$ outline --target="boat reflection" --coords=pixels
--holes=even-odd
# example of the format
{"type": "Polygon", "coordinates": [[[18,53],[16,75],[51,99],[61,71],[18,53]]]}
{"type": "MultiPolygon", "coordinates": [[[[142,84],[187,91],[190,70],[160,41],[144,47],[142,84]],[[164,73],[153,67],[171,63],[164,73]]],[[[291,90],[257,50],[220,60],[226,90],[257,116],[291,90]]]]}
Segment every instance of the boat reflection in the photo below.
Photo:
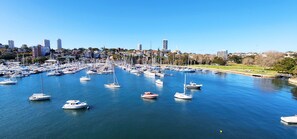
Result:
{"type": "Polygon", "coordinates": [[[148,103],[152,103],[156,102],[157,99],[152,99],[142,98],[143,101],[148,103]]]}
{"type": "Polygon", "coordinates": [[[83,114],[89,110],[90,109],[86,109],[72,110],[64,110],[66,109],[62,110],[68,115],[73,116],[79,116],[83,114]]]}
{"type": "Polygon", "coordinates": [[[292,95],[295,100],[297,100],[297,87],[293,87],[291,90],[292,95]]]}
{"type": "Polygon", "coordinates": [[[288,85],[287,81],[282,79],[277,79],[261,78],[254,78],[254,85],[263,91],[268,92],[274,93],[275,92],[279,92],[277,91],[283,88],[288,85]]]}
{"type": "Polygon", "coordinates": [[[32,104],[39,104],[50,103],[51,101],[51,99],[40,101],[30,101],[28,98],[28,102],[32,104]]]}

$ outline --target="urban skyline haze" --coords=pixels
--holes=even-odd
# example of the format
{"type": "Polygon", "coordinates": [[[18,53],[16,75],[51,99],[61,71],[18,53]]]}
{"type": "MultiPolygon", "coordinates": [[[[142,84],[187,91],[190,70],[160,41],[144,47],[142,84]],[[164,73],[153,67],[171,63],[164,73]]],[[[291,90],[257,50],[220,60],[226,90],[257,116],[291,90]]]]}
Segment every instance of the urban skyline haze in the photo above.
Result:
{"type": "Polygon", "coordinates": [[[87,0],[83,1],[77,0],[53,0],[49,1],[33,0],[22,1],[18,0],[0,0],[2,9],[0,13],[1,24],[0,43],[5,44],[10,40],[14,40],[15,47],[20,47],[23,43],[31,46],[39,44],[43,44],[43,40],[47,39],[51,41],[52,46],[57,46],[56,42],[59,37],[63,40],[63,48],[96,47],[119,48],[136,49],[138,44],[142,44],[142,49],[150,49],[150,43],[153,49],[162,49],[162,39],[168,39],[168,49],[174,50],[177,49],[187,52],[204,53],[215,53],[220,50],[226,49],[230,52],[260,52],[272,50],[283,51],[296,51],[297,41],[297,1],[295,0],[196,0],[177,1],[167,0],[155,0],[147,1],[127,0],[123,1],[117,0],[87,0]]]}

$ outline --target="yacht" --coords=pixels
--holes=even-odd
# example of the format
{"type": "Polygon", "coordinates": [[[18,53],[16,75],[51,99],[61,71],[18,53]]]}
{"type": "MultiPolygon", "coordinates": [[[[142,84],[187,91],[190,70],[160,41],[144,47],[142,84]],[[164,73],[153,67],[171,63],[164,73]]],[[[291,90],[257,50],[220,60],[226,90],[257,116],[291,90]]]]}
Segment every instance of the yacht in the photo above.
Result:
{"type": "Polygon", "coordinates": [[[90,77],[86,76],[82,76],[80,79],[80,81],[90,81],[92,79],[90,77]]]}
{"type": "Polygon", "coordinates": [[[96,71],[90,70],[89,70],[85,73],[90,74],[96,74],[96,71]]]}
{"type": "Polygon", "coordinates": [[[156,85],[164,86],[163,85],[163,81],[159,79],[156,80],[156,85]]]}
{"type": "Polygon", "coordinates": [[[40,75],[41,77],[41,91],[42,89],[41,93],[34,93],[31,97],[30,95],[29,100],[34,101],[35,101],[50,100],[51,98],[51,96],[49,95],[44,94],[44,90],[43,81],[42,74],[40,75]]]}
{"type": "Polygon", "coordinates": [[[88,110],[89,107],[87,103],[85,102],[81,102],[78,100],[70,100],[66,101],[66,105],[65,103],[62,108],[65,109],[73,110],[78,109],[83,109],[87,108],[88,110]]]}
{"type": "Polygon", "coordinates": [[[48,72],[47,75],[48,76],[60,76],[64,73],[60,71],[50,71],[52,72],[48,72]]]}
{"type": "Polygon", "coordinates": [[[156,74],[152,72],[147,70],[148,71],[144,71],[144,75],[148,77],[153,77],[153,79],[156,75],[156,74]]]}
{"type": "Polygon", "coordinates": [[[175,98],[187,100],[191,100],[192,99],[192,95],[190,95],[183,93],[176,92],[174,96],[175,98]]]}
{"type": "Polygon", "coordinates": [[[36,93],[29,97],[29,100],[34,101],[51,100],[50,99],[52,98],[50,97],[52,96],[48,95],[41,93],[36,93]]]}
{"type": "Polygon", "coordinates": [[[120,88],[120,85],[116,83],[111,83],[109,84],[104,84],[105,87],[110,88],[120,88]]]}
{"type": "Polygon", "coordinates": [[[10,78],[8,79],[6,79],[2,81],[0,81],[0,85],[13,85],[17,83],[17,80],[14,80],[10,78]]]}
{"type": "Polygon", "coordinates": [[[188,94],[186,94],[186,75],[185,73],[184,87],[184,92],[183,93],[177,92],[175,93],[174,97],[180,99],[187,100],[191,100],[192,99],[192,95],[188,94]]]}
{"type": "Polygon", "coordinates": [[[200,89],[202,86],[202,84],[197,84],[193,82],[190,82],[190,84],[187,84],[185,85],[186,89],[200,89]]]}
{"type": "Polygon", "coordinates": [[[297,115],[293,116],[283,117],[281,117],[281,121],[288,124],[297,124],[297,115]]]}
{"type": "Polygon", "coordinates": [[[113,67],[113,83],[105,84],[104,85],[105,87],[110,88],[120,88],[120,84],[119,86],[115,73],[115,69],[113,67]]]}
{"type": "Polygon", "coordinates": [[[156,99],[158,96],[158,94],[156,94],[149,92],[143,92],[145,93],[141,95],[142,98],[149,99],[156,99]]]}

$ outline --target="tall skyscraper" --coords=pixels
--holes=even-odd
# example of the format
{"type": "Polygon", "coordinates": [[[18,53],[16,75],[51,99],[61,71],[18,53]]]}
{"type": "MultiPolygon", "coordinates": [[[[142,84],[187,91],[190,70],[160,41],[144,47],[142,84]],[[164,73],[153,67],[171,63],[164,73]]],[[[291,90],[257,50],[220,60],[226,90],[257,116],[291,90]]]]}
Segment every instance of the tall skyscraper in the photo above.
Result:
{"type": "Polygon", "coordinates": [[[50,48],[50,40],[45,39],[44,42],[44,47],[46,47],[50,48]]]}
{"type": "Polygon", "coordinates": [[[168,50],[168,40],[164,39],[163,42],[163,50],[168,50]]]}
{"type": "Polygon", "coordinates": [[[142,50],[142,44],[138,44],[138,50],[142,50]]]}
{"type": "Polygon", "coordinates": [[[8,44],[9,48],[14,48],[14,41],[12,40],[8,40],[8,44]]]}
{"type": "Polygon", "coordinates": [[[61,39],[58,39],[57,42],[57,48],[58,50],[62,49],[62,44],[61,39]]]}

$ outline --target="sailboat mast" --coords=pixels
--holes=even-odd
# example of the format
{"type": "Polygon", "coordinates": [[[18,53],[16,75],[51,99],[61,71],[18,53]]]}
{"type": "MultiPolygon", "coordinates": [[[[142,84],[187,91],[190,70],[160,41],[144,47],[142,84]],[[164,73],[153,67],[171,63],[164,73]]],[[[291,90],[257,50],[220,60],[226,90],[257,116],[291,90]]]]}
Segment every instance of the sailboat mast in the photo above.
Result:
{"type": "Polygon", "coordinates": [[[184,83],[184,95],[186,92],[186,74],[185,72],[184,83]]]}
{"type": "Polygon", "coordinates": [[[41,88],[42,86],[41,91],[43,92],[41,92],[43,95],[44,91],[43,80],[42,73],[40,73],[41,75],[41,88]]]}
{"type": "Polygon", "coordinates": [[[116,83],[115,74],[115,69],[113,64],[113,79],[114,85],[116,83]]]}

